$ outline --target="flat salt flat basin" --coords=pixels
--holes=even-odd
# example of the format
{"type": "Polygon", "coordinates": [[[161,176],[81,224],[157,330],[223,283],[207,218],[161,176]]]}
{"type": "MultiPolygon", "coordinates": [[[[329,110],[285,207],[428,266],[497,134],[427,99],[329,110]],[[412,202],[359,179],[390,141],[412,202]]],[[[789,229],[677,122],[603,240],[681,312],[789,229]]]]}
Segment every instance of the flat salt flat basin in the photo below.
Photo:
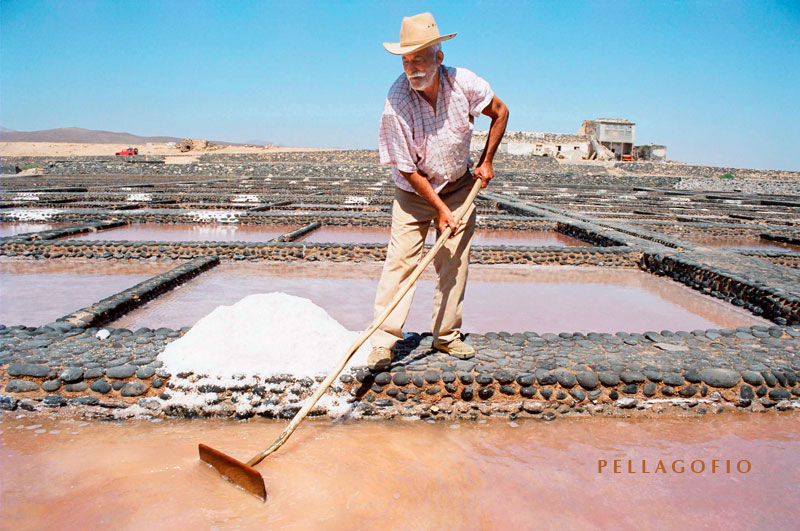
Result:
{"type": "Polygon", "coordinates": [[[25,233],[38,232],[66,226],[68,225],[64,223],[26,223],[22,222],[18,223],[10,222],[2,222],[0,225],[0,237],[7,237],[25,233]]]}
{"type": "Polygon", "coordinates": [[[736,250],[778,251],[789,251],[800,252],[800,246],[786,243],[767,240],[756,238],[729,238],[725,239],[707,238],[692,238],[692,240],[700,245],[713,248],[724,248],[736,250]]]}
{"type": "Polygon", "coordinates": [[[78,529],[106,525],[119,529],[377,529],[494,529],[505,528],[622,529],[655,528],[751,529],[754,522],[767,522],[775,529],[796,529],[800,513],[796,490],[800,482],[800,426],[797,413],[731,413],[680,418],[562,418],[549,423],[531,419],[455,422],[347,421],[307,420],[281,449],[256,467],[264,477],[269,498],[266,503],[235,487],[198,459],[197,444],[203,442],[244,462],[271,443],[286,424],[281,421],[169,420],[157,423],[145,421],[95,422],[4,412],[0,420],[0,482],[0,520],[4,529],[78,529]],[[654,473],[660,460],[666,472],[654,473]],[[600,471],[601,460],[609,463],[600,471]]]}
{"type": "Polygon", "coordinates": [[[0,324],[12,325],[40,326],[130,287],[169,269],[170,265],[157,263],[119,262],[80,260],[39,261],[3,258],[0,262],[0,324]]]}
{"type": "MultiPolygon", "coordinates": [[[[566,266],[524,266],[472,265],[464,304],[463,331],[475,333],[498,332],[633,332],[719,328],[771,323],[732,305],[701,294],[679,283],[637,270],[566,266]]],[[[373,319],[373,304],[382,264],[314,263],[269,263],[225,263],[110,324],[118,328],[163,327],[178,328],[192,325],[219,305],[230,305],[250,294],[278,291],[310,299],[349,330],[364,330],[373,319]]],[[[431,266],[420,279],[405,332],[425,332],[430,330],[435,275],[431,266]]]]}
{"type": "Polygon", "coordinates": [[[129,225],[80,235],[67,238],[71,240],[102,241],[227,241],[266,242],[285,233],[298,229],[300,225],[244,225],[232,224],[228,225],[212,224],[167,224],[143,223],[129,225]]]}
{"type": "MultiPolygon", "coordinates": [[[[486,246],[495,245],[518,246],[587,246],[591,244],[554,231],[524,231],[489,229],[478,229],[474,235],[472,244],[486,246]]],[[[315,230],[298,240],[304,243],[371,243],[388,244],[390,237],[390,229],[386,227],[362,227],[324,226],[315,230]]],[[[433,244],[436,239],[435,231],[430,229],[426,239],[427,244],[433,244]]]]}

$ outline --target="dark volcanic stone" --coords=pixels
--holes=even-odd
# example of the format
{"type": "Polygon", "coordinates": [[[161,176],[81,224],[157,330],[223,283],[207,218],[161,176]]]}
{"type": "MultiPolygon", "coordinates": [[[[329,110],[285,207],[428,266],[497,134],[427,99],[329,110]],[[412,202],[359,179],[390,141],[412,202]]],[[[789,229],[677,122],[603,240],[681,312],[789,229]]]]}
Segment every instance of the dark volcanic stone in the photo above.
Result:
{"type": "Polygon", "coordinates": [[[684,377],[688,382],[693,383],[699,383],[703,380],[700,374],[696,369],[690,369],[684,373],[684,377]]]}
{"type": "Polygon", "coordinates": [[[469,385],[473,383],[474,379],[473,375],[467,372],[460,372],[459,371],[458,376],[460,382],[465,385],[469,385]]]}
{"type": "Polygon", "coordinates": [[[593,401],[599,399],[602,395],[602,390],[600,389],[596,389],[591,391],[590,391],[588,395],[588,398],[593,401]]]}
{"type": "Polygon", "coordinates": [[[141,382],[127,382],[122,388],[121,395],[125,397],[131,397],[140,396],[144,394],[147,390],[147,385],[141,382]]]}
{"type": "Polygon", "coordinates": [[[531,398],[535,396],[537,391],[536,392],[536,388],[529,386],[525,386],[520,389],[520,395],[526,398],[531,398]]]}
{"type": "Polygon", "coordinates": [[[47,376],[50,370],[48,366],[44,365],[28,364],[18,364],[17,363],[8,365],[7,372],[9,376],[26,376],[39,378],[43,378],[47,376]]]}
{"type": "Polygon", "coordinates": [[[505,395],[515,395],[516,391],[514,387],[510,385],[501,385],[500,390],[501,393],[505,395]]]}
{"type": "Polygon", "coordinates": [[[677,373],[665,373],[663,376],[663,383],[670,386],[679,386],[684,385],[685,381],[682,375],[677,373]]]}
{"type": "Polygon", "coordinates": [[[662,387],[661,392],[664,396],[673,396],[675,393],[674,388],[670,386],[666,386],[662,387]]]}
{"type": "Polygon", "coordinates": [[[493,381],[493,379],[491,375],[485,373],[481,373],[476,376],[475,381],[479,384],[483,386],[490,385],[493,381]]]}
{"type": "Polygon", "coordinates": [[[411,380],[414,385],[421,388],[424,384],[423,376],[418,373],[416,373],[412,375],[411,380]]]}
{"type": "Polygon", "coordinates": [[[569,388],[574,387],[576,383],[576,378],[574,374],[570,371],[563,368],[559,368],[554,371],[554,374],[557,380],[562,387],[569,388]]]}
{"type": "Polygon", "coordinates": [[[60,379],[56,378],[55,379],[47,380],[41,384],[42,389],[48,392],[52,392],[56,391],[61,387],[62,383],[60,379]]]}
{"type": "Polygon", "coordinates": [[[558,400],[562,400],[566,399],[568,395],[562,390],[559,390],[556,395],[556,399],[558,400]]]}
{"type": "Polygon", "coordinates": [[[424,392],[429,395],[433,395],[437,394],[441,391],[441,387],[437,386],[433,386],[428,388],[424,392]]]}
{"type": "Polygon", "coordinates": [[[484,400],[486,400],[492,397],[494,393],[494,389],[486,387],[480,389],[478,393],[480,398],[484,400]]]}
{"type": "Polygon", "coordinates": [[[375,377],[375,383],[379,385],[384,386],[388,384],[392,381],[392,375],[388,372],[379,372],[375,377]]]}
{"type": "Polygon", "coordinates": [[[783,389],[776,389],[769,391],[768,395],[770,399],[774,400],[778,400],[791,399],[791,394],[789,390],[783,389]]]}
{"type": "Polygon", "coordinates": [[[117,380],[112,382],[112,387],[115,391],[119,391],[126,384],[124,383],[126,382],[117,380]]]}
{"type": "Polygon", "coordinates": [[[155,369],[151,367],[141,367],[135,371],[136,377],[140,379],[148,379],[155,375],[155,369]]]}
{"type": "Polygon", "coordinates": [[[69,405],[86,405],[91,406],[99,404],[99,398],[92,396],[82,396],[80,397],[76,397],[69,400],[69,405]]]}
{"type": "Polygon", "coordinates": [[[748,385],[742,385],[740,389],[740,397],[744,399],[750,400],[754,399],[755,395],[753,388],[748,385]]]}
{"type": "Polygon", "coordinates": [[[92,391],[97,392],[101,394],[107,394],[111,389],[111,387],[106,380],[98,380],[93,382],[90,387],[92,391]]]}
{"type": "Polygon", "coordinates": [[[650,397],[655,395],[657,391],[657,387],[655,383],[651,382],[647,382],[643,387],[642,391],[644,395],[650,397]]]}
{"type": "Polygon", "coordinates": [[[89,379],[101,378],[104,374],[104,370],[101,368],[89,368],[84,371],[84,378],[89,379]]]}
{"type": "Polygon", "coordinates": [[[547,370],[543,369],[537,369],[535,372],[536,377],[540,385],[551,385],[555,384],[557,380],[554,374],[547,370]]]}
{"type": "Polygon", "coordinates": [[[73,383],[78,382],[83,379],[83,370],[78,367],[67,367],[60,372],[59,377],[63,382],[68,383],[73,383]]]}
{"type": "Polygon", "coordinates": [[[500,370],[494,372],[494,378],[501,384],[508,384],[513,383],[515,379],[514,374],[506,370],[500,370]]]}
{"type": "Polygon", "coordinates": [[[777,379],[773,374],[771,371],[762,371],[761,374],[767,386],[772,387],[773,387],[778,384],[777,383],[777,379]]]}
{"type": "Polygon", "coordinates": [[[48,394],[41,403],[47,407],[61,407],[67,405],[67,400],[63,396],[56,394],[48,394]]]}
{"type": "Polygon", "coordinates": [[[0,409],[10,411],[14,411],[17,407],[18,402],[16,398],[8,396],[0,396],[0,409]]]}
{"type": "Polygon", "coordinates": [[[392,380],[395,385],[402,387],[406,385],[411,381],[411,377],[406,373],[394,373],[392,376],[392,380]]]}
{"type": "Polygon", "coordinates": [[[64,389],[68,392],[82,392],[88,388],[88,383],[84,381],[70,384],[66,384],[64,389]]]}
{"type": "Polygon", "coordinates": [[[438,370],[426,370],[424,373],[424,379],[427,383],[431,383],[431,384],[439,382],[441,376],[438,370]]]}
{"type": "Polygon", "coordinates": [[[707,368],[700,371],[700,375],[703,381],[708,385],[712,387],[723,388],[731,388],[737,385],[740,380],[740,375],[737,371],[719,368],[707,368]]]}
{"type": "Polygon", "coordinates": [[[627,384],[623,387],[622,391],[627,394],[635,394],[637,393],[639,389],[637,384],[633,383],[629,384],[627,384]]]}
{"type": "Polygon", "coordinates": [[[748,384],[756,387],[762,385],[764,382],[764,380],[760,373],[750,370],[742,372],[742,379],[748,384]]]}
{"type": "Polygon", "coordinates": [[[154,378],[151,382],[151,387],[158,389],[162,387],[164,383],[162,379],[158,378],[154,378]]]}
{"type": "Polygon", "coordinates": [[[587,390],[592,390],[596,388],[599,384],[599,380],[597,376],[593,372],[585,371],[581,371],[576,374],[576,378],[578,382],[581,387],[587,390]]]}
{"type": "Polygon", "coordinates": [[[39,389],[39,385],[37,383],[25,380],[17,379],[13,379],[5,386],[5,392],[18,393],[34,391],[39,389]]]}
{"type": "Polygon", "coordinates": [[[106,376],[110,378],[121,379],[129,378],[135,374],[137,367],[129,365],[123,365],[121,366],[113,367],[106,369],[106,376]]]}
{"type": "Polygon", "coordinates": [[[586,394],[584,390],[580,389],[574,389],[570,391],[570,394],[576,401],[581,402],[586,399],[586,394]]]}
{"type": "Polygon", "coordinates": [[[767,394],[768,390],[766,386],[763,385],[757,389],[756,394],[759,397],[763,397],[767,394]]]}
{"type": "Polygon", "coordinates": [[[442,381],[446,383],[451,383],[455,381],[456,380],[456,376],[454,372],[450,371],[443,371],[442,374],[442,381]]]}
{"type": "Polygon", "coordinates": [[[645,375],[638,371],[631,371],[627,370],[620,373],[620,378],[622,382],[627,384],[636,383],[640,383],[645,381],[645,375]]]}
{"type": "Polygon", "coordinates": [[[461,398],[466,401],[471,401],[474,397],[474,390],[473,388],[468,386],[468,387],[463,388],[461,394],[461,398]]]}
{"type": "Polygon", "coordinates": [[[693,396],[698,393],[699,389],[695,386],[694,385],[690,385],[681,389],[679,393],[681,397],[688,398],[693,396]]]}
{"type": "Polygon", "coordinates": [[[652,370],[645,370],[644,373],[645,377],[649,380],[657,383],[662,381],[663,375],[661,371],[650,369],[652,370]]]}
{"type": "Polygon", "coordinates": [[[553,390],[549,388],[541,388],[539,392],[545,400],[549,400],[552,396],[553,390]]]}
{"type": "Polygon", "coordinates": [[[604,386],[609,387],[613,387],[619,384],[619,377],[617,373],[610,371],[603,371],[597,374],[600,381],[604,386]]]}
{"type": "Polygon", "coordinates": [[[535,382],[535,376],[531,374],[524,374],[517,377],[517,383],[524,387],[533,385],[535,382]]]}

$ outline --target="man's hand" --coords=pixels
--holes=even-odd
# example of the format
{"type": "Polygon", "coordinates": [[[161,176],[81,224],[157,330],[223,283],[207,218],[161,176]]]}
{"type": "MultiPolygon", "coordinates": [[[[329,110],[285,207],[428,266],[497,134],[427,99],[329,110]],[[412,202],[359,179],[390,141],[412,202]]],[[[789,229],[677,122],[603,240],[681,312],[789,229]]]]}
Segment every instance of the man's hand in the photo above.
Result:
{"type": "Polygon", "coordinates": [[[494,173],[493,168],[491,162],[485,161],[474,170],[473,177],[476,179],[481,179],[483,183],[481,188],[486,188],[488,185],[490,180],[494,177],[494,173]]]}
{"type": "Polygon", "coordinates": [[[446,228],[450,227],[452,230],[450,237],[453,237],[459,227],[463,222],[463,221],[457,225],[450,209],[444,206],[444,208],[439,210],[439,215],[437,219],[437,228],[440,234],[444,232],[446,228]]]}

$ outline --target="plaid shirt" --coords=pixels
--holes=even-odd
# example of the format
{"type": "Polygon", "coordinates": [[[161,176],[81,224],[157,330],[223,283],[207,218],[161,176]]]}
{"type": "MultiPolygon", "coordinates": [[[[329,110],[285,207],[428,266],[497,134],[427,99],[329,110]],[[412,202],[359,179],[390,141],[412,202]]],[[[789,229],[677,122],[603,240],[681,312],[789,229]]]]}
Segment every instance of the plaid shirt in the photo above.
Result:
{"type": "Polygon", "coordinates": [[[397,186],[405,191],[414,192],[413,186],[402,176],[399,170],[409,173],[417,171],[426,176],[437,194],[448,182],[457,180],[474,164],[469,155],[474,117],[479,116],[495,95],[486,81],[467,69],[446,67],[442,65],[440,69],[439,86],[435,114],[432,106],[413,89],[404,73],[394,82],[389,91],[381,118],[379,138],[380,163],[392,165],[392,175],[397,186]]]}

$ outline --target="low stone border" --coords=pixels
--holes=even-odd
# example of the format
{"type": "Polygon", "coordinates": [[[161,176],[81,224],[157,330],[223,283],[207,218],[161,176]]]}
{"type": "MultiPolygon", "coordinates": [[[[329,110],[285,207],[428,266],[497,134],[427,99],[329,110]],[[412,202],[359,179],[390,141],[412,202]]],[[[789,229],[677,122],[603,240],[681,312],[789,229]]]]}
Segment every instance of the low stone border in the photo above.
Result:
{"type": "Polygon", "coordinates": [[[767,261],[773,264],[796,269],[800,269],[800,253],[768,251],[747,251],[741,253],[747,256],[754,256],[767,261]]]}
{"type": "Polygon", "coordinates": [[[313,231],[318,228],[322,225],[319,221],[317,221],[300,228],[294,231],[288,232],[270,241],[272,242],[291,242],[313,231]]]}
{"type": "Polygon", "coordinates": [[[796,234],[761,233],[760,236],[761,238],[769,241],[773,241],[783,243],[800,246],[800,237],[796,234]]]}
{"type": "MultiPolygon", "coordinates": [[[[253,242],[165,242],[143,241],[135,242],[113,241],[77,241],[18,242],[0,242],[0,255],[12,257],[24,257],[53,259],[57,258],[132,259],[188,259],[205,256],[214,256],[222,260],[315,261],[384,261],[387,245],[383,244],[294,243],[290,242],[267,243],[253,242]]],[[[481,264],[538,264],[585,265],[635,267],[641,256],[641,251],[625,247],[568,247],[472,246],[470,256],[471,262],[481,264]]]]}
{"type": "Polygon", "coordinates": [[[57,329],[63,327],[65,323],[81,328],[96,327],[112,321],[166,292],[171,290],[209,269],[219,264],[219,259],[214,256],[197,258],[163,273],[150,278],[130,288],[102,300],[88,307],[78,310],[46,326],[57,329]]]}
{"type": "MultiPolygon", "coordinates": [[[[313,410],[313,415],[334,415],[342,406],[356,416],[443,418],[475,418],[488,415],[554,417],[561,414],[629,415],[633,410],[673,407],[700,413],[730,410],[800,409],[800,327],[758,326],[727,330],[665,331],[640,334],[574,333],[547,334],[502,332],[469,336],[478,353],[472,360],[462,360],[431,350],[431,335],[409,334],[396,348],[397,358],[388,371],[372,372],[356,367],[344,372],[332,388],[330,397],[313,410]]],[[[190,373],[172,375],[163,370],[157,356],[167,343],[183,334],[186,330],[69,329],[65,332],[48,327],[0,327],[3,349],[0,381],[6,394],[0,398],[0,407],[6,410],[52,408],[68,405],[97,406],[98,415],[121,416],[144,413],[151,416],[292,417],[322,378],[297,378],[289,376],[243,377],[222,381],[190,373]]]]}
{"type": "MultiPolygon", "coordinates": [[[[366,212],[303,212],[272,210],[266,213],[254,211],[244,212],[234,212],[157,210],[150,212],[132,212],[91,209],[77,211],[57,211],[48,213],[45,219],[36,221],[57,222],[92,223],[100,221],[121,221],[125,223],[194,224],[255,225],[271,226],[276,225],[304,225],[316,222],[332,226],[373,227],[389,227],[392,218],[388,213],[366,212]]],[[[484,229],[533,230],[557,230],[556,222],[547,219],[493,214],[478,216],[478,227],[484,229]]],[[[18,213],[10,212],[0,212],[0,222],[17,222],[28,221],[15,217],[18,213]]]]}
{"type": "Polygon", "coordinates": [[[80,225],[46,230],[42,231],[19,234],[3,238],[0,242],[29,242],[55,239],[70,236],[92,232],[96,232],[107,229],[123,226],[127,224],[126,221],[116,220],[111,220],[107,221],[96,221],[80,225]]]}
{"type": "Polygon", "coordinates": [[[743,307],[755,314],[771,320],[781,325],[800,323],[800,299],[791,293],[727,273],[678,255],[667,256],[657,253],[644,253],[642,264],[645,270],[658,275],[668,276],[704,293],[727,301],[737,306],[743,307]]]}

